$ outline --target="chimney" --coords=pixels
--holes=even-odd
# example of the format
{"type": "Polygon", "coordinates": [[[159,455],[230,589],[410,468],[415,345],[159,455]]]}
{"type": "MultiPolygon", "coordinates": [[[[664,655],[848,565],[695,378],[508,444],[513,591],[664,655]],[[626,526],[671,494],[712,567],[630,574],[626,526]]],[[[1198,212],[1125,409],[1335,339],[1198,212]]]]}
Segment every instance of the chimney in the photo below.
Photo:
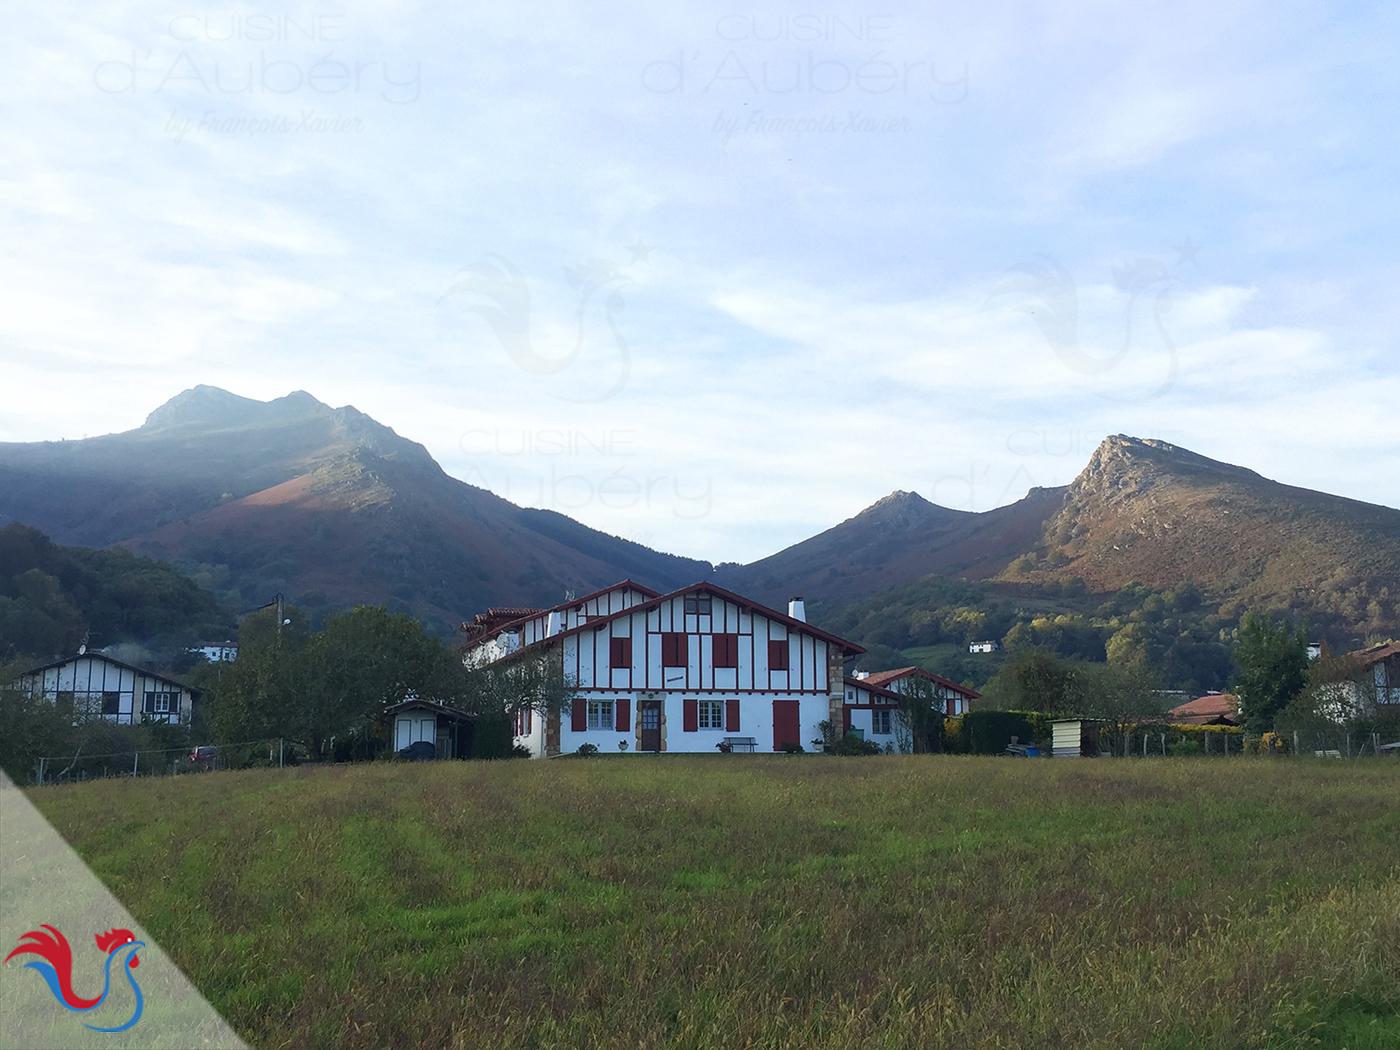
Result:
{"type": "Polygon", "coordinates": [[[551,637],[559,633],[562,628],[562,611],[554,610],[549,613],[546,631],[546,637],[551,637]]]}
{"type": "Polygon", "coordinates": [[[805,617],[805,607],[804,600],[801,596],[797,596],[790,599],[788,606],[788,613],[789,617],[802,622],[806,622],[805,617]]]}

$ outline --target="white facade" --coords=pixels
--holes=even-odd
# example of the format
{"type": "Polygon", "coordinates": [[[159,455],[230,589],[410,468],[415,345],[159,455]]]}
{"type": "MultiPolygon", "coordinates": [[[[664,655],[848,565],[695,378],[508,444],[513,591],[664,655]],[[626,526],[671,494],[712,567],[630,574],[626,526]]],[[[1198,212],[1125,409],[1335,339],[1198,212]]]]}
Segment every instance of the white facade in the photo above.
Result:
{"type": "Polygon", "coordinates": [[[469,667],[483,666],[505,657],[522,648],[564,631],[581,626],[590,620],[616,613],[659,596],[656,592],[627,580],[617,585],[549,609],[537,610],[529,615],[503,625],[488,638],[468,649],[465,659],[469,667]]]}
{"type": "Polygon", "coordinates": [[[57,703],[72,705],[75,720],[85,717],[100,717],[119,724],[139,724],[144,716],[176,724],[188,724],[194,695],[190,688],[147,671],[127,665],[98,653],[88,653],[20,675],[19,686],[57,703]]]}
{"type": "Polygon", "coordinates": [[[864,739],[882,746],[890,745],[902,754],[912,750],[911,734],[899,706],[900,698],[897,693],[870,683],[859,677],[847,677],[845,681],[845,697],[843,707],[843,715],[846,728],[860,730],[864,739]]]}
{"type": "Polygon", "coordinates": [[[470,650],[464,658],[479,665],[497,659],[525,659],[557,653],[563,675],[577,683],[578,693],[569,715],[517,719],[515,741],[538,755],[574,752],[585,743],[604,751],[713,752],[726,737],[753,738],[758,751],[781,750],[786,743],[809,749],[821,738],[820,721],[841,717],[843,660],[864,650],[794,618],[707,584],[657,596],[627,583],[569,606],[543,611],[500,632],[520,635],[519,653],[493,640],[470,650]],[[559,612],[557,631],[549,634],[550,612],[559,612]],[[584,601],[595,602],[598,611],[574,608],[584,601]]]}
{"type": "Polygon", "coordinates": [[[893,671],[879,672],[866,676],[867,684],[877,686],[898,694],[904,694],[911,681],[916,678],[929,682],[929,690],[934,698],[942,703],[942,713],[951,717],[967,714],[971,700],[979,697],[978,693],[917,667],[909,667],[893,671]]]}

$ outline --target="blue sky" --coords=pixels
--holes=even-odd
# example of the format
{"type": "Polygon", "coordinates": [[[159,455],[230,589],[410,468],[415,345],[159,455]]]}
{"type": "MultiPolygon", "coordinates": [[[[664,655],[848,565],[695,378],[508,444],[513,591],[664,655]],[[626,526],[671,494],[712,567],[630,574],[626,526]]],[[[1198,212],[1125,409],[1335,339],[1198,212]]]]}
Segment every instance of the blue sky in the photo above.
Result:
{"type": "Polygon", "coordinates": [[[50,4],[14,12],[0,52],[6,251],[0,261],[1,441],[57,439],[129,429],[179,390],[205,382],[265,400],[301,388],[334,405],[351,404],[427,446],[451,475],[668,551],[748,562],[832,525],[898,488],[962,509],[984,510],[1073,477],[1105,434],[1159,437],[1293,484],[1400,507],[1400,363],[1397,15],[1390,5],[1162,3],[641,7],[534,5],[510,11],[426,3],[318,6],[50,4]]]}

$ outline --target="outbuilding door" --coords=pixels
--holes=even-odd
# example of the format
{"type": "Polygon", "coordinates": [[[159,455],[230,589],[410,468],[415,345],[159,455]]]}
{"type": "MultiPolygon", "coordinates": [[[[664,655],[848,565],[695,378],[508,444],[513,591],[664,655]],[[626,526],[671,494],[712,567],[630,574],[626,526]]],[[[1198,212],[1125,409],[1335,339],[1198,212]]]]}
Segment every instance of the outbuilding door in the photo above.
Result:
{"type": "Polygon", "coordinates": [[[773,727],[774,737],[773,750],[782,751],[785,745],[792,744],[800,745],[800,719],[799,700],[773,700],[773,727]]]}
{"type": "Polygon", "coordinates": [[[638,722],[640,733],[639,750],[659,752],[661,748],[661,702],[644,700],[639,703],[638,714],[638,722]]]}

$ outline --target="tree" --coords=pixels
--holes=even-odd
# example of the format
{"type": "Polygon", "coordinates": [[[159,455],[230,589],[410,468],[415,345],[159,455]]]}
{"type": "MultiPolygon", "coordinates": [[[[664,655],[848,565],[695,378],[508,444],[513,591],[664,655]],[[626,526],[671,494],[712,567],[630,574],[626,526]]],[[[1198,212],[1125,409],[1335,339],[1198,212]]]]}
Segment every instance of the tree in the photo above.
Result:
{"type": "Polygon", "coordinates": [[[552,712],[569,713],[578,688],[576,679],[563,673],[561,656],[557,649],[537,658],[526,656],[499,664],[471,669],[466,672],[464,708],[482,717],[502,713],[510,718],[527,709],[544,718],[552,712]]]}
{"type": "Polygon", "coordinates": [[[1055,713],[1073,711],[1079,698],[1076,689],[1076,664],[1039,649],[1029,649],[1016,654],[987,684],[982,691],[982,700],[974,706],[983,709],[1020,710],[1055,713]]]}
{"type": "Polygon", "coordinates": [[[941,740],[943,729],[943,698],[939,696],[935,684],[921,675],[913,674],[903,680],[900,690],[900,717],[895,726],[899,752],[925,753],[933,750],[935,740],[941,740]]]}
{"type": "Polygon", "coordinates": [[[31,782],[37,760],[40,756],[56,756],[73,751],[79,745],[71,714],[60,711],[57,704],[32,691],[21,688],[14,680],[23,668],[19,662],[0,670],[0,768],[19,784],[31,782]]]}
{"type": "Polygon", "coordinates": [[[1145,660],[1132,663],[1083,664],[1075,669],[1075,691],[1077,696],[1072,713],[1101,720],[1108,725],[1109,747],[1116,751],[1129,727],[1161,715],[1166,707],[1160,691],[1161,682],[1157,673],[1145,660]]]}
{"type": "Polygon", "coordinates": [[[1306,619],[1296,632],[1286,620],[1275,625],[1271,616],[1249,613],[1243,618],[1239,632],[1239,643],[1232,656],[1239,670],[1234,687],[1248,726],[1255,731],[1272,730],[1277,714],[1303,692],[1307,682],[1308,660],[1308,625],[1306,619]]]}

